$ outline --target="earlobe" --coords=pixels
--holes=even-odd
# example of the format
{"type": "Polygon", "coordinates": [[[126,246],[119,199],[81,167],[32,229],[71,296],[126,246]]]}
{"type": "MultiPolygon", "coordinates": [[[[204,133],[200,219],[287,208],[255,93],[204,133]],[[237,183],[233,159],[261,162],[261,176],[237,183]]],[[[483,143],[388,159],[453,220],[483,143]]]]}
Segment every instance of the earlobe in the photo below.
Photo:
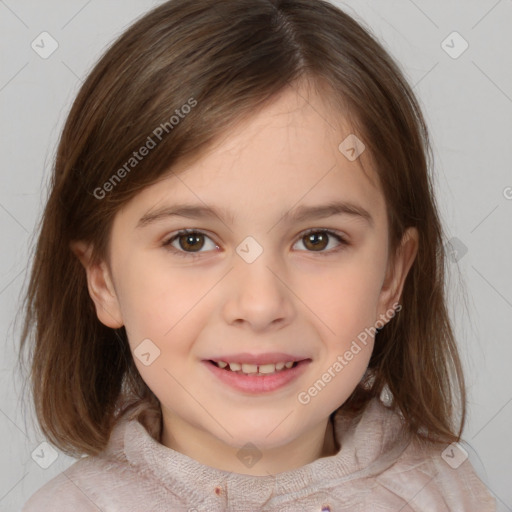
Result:
{"type": "Polygon", "coordinates": [[[96,313],[100,321],[109,328],[119,328],[124,325],[117,296],[107,264],[103,261],[99,262],[93,262],[91,257],[92,251],[92,247],[82,242],[76,242],[72,244],[71,249],[82,264],[85,270],[86,274],[89,294],[95,305],[96,313]]]}

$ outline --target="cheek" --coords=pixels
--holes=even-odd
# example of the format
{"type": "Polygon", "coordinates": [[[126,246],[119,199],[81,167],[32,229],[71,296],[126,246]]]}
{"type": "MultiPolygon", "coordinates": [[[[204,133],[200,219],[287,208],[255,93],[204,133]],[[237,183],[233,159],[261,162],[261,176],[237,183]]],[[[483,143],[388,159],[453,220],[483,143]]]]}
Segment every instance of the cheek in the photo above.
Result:
{"type": "Polygon", "coordinates": [[[305,303],[315,315],[325,323],[326,332],[339,339],[356,335],[360,330],[373,325],[376,319],[377,308],[382,277],[381,272],[376,264],[376,259],[367,258],[362,255],[354,253],[351,257],[339,265],[333,265],[321,272],[316,272],[314,276],[307,273],[302,274],[296,282],[305,303]]]}
{"type": "Polygon", "coordinates": [[[142,336],[166,339],[172,335],[178,325],[187,319],[201,299],[212,285],[204,274],[194,272],[193,269],[175,268],[166,265],[158,260],[151,262],[144,257],[125,260],[119,297],[123,318],[127,331],[133,334],[134,338],[142,336]]]}
{"type": "Polygon", "coordinates": [[[178,379],[192,369],[194,362],[193,346],[201,331],[201,318],[208,318],[208,313],[205,309],[208,301],[201,301],[213,284],[203,275],[200,279],[197,273],[180,271],[170,268],[161,268],[157,264],[151,265],[146,264],[127,267],[121,293],[121,308],[129,343],[137,369],[148,386],[159,396],[162,389],[168,389],[177,384],[173,377],[178,379]]]}

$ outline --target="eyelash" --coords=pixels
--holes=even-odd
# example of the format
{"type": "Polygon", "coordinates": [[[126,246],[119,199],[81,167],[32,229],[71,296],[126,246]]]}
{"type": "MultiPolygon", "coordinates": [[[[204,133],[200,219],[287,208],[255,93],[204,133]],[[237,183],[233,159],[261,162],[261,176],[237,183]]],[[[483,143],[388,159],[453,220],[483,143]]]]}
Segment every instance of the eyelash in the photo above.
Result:
{"type": "MultiPolygon", "coordinates": [[[[176,255],[187,258],[192,258],[192,259],[201,257],[202,252],[188,252],[174,248],[171,244],[181,236],[189,234],[201,234],[211,239],[208,235],[200,230],[190,229],[184,229],[177,232],[170,238],[163,242],[162,246],[167,250],[176,255]]],[[[338,252],[350,245],[345,238],[333,230],[313,228],[301,233],[298,238],[299,240],[310,234],[315,233],[327,234],[329,237],[333,237],[340,243],[340,247],[327,251],[305,251],[307,252],[316,253],[323,256],[328,256],[338,252]]]]}

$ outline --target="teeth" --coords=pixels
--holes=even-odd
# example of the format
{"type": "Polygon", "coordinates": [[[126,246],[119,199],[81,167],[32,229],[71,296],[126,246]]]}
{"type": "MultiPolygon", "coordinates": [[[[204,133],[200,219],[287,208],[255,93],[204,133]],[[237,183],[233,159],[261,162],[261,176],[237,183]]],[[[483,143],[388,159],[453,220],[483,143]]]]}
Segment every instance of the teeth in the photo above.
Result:
{"type": "Polygon", "coordinates": [[[275,373],[276,371],[280,371],[284,369],[284,368],[288,369],[292,367],[294,363],[293,361],[288,362],[268,363],[270,364],[259,365],[244,363],[227,363],[223,361],[215,361],[217,366],[223,369],[229,367],[230,371],[237,372],[247,374],[266,375],[275,373]]]}
{"type": "Polygon", "coordinates": [[[274,373],[276,370],[277,369],[275,364],[269,363],[271,364],[260,365],[258,369],[259,371],[259,373],[266,374],[274,373]]]}
{"type": "Polygon", "coordinates": [[[249,364],[242,364],[242,365],[241,369],[243,373],[250,374],[259,372],[258,371],[258,367],[257,365],[249,364]]]}

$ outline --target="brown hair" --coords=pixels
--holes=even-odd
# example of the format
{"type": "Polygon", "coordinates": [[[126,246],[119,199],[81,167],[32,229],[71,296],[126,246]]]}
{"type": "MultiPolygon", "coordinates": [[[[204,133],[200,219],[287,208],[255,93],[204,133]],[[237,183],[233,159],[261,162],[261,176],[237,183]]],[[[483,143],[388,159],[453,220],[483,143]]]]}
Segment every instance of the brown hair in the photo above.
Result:
{"type": "Polygon", "coordinates": [[[34,340],[30,345],[30,379],[38,422],[47,438],[69,455],[97,454],[105,447],[114,424],[125,411],[142,409],[141,404],[149,401],[158,415],[159,401],[140,377],[133,361],[124,328],[110,329],[98,320],[88,289],[85,270],[70,248],[73,241],[92,243],[94,261],[108,258],[110,227],[118,209],[145,187],[158,181],[177,161],[197,157],[236,122],[254,113],[287,87],[307,79],[352,122],[352,131],[363,141],[374,162],[387,205],[391,254],[395,254],[406,227],[415,226],[419,234],[419,250],[402,290],[403,310],[378,332],[369,367],[376,377],[369,390],[359,385],[341,409],[357,412],[387,384],[410,430],[423,440],[449,442],[459,440],[464,425],[466,396],[463,375],[444,295],[445,261],[442,226],[438,216],[429,169],[432,157],[426,125],[416,98],[396,63],[362,25],[328,2],[321,0],[169,0],[137,21],[105,52],[82,86],[68,116],[58,146],[49,196],[42,218],[24,306],[25,313],[19,359],[28,340],[34,340]],[[149,143],[150,136],[156,145],[143,159],[134,161],[134,151],[149,143]],[[456,427],[454,400],[460,405],[461,416],[456,427]],[[157,143],[155,132],[159,126],[165,133],[157,143]]]}

